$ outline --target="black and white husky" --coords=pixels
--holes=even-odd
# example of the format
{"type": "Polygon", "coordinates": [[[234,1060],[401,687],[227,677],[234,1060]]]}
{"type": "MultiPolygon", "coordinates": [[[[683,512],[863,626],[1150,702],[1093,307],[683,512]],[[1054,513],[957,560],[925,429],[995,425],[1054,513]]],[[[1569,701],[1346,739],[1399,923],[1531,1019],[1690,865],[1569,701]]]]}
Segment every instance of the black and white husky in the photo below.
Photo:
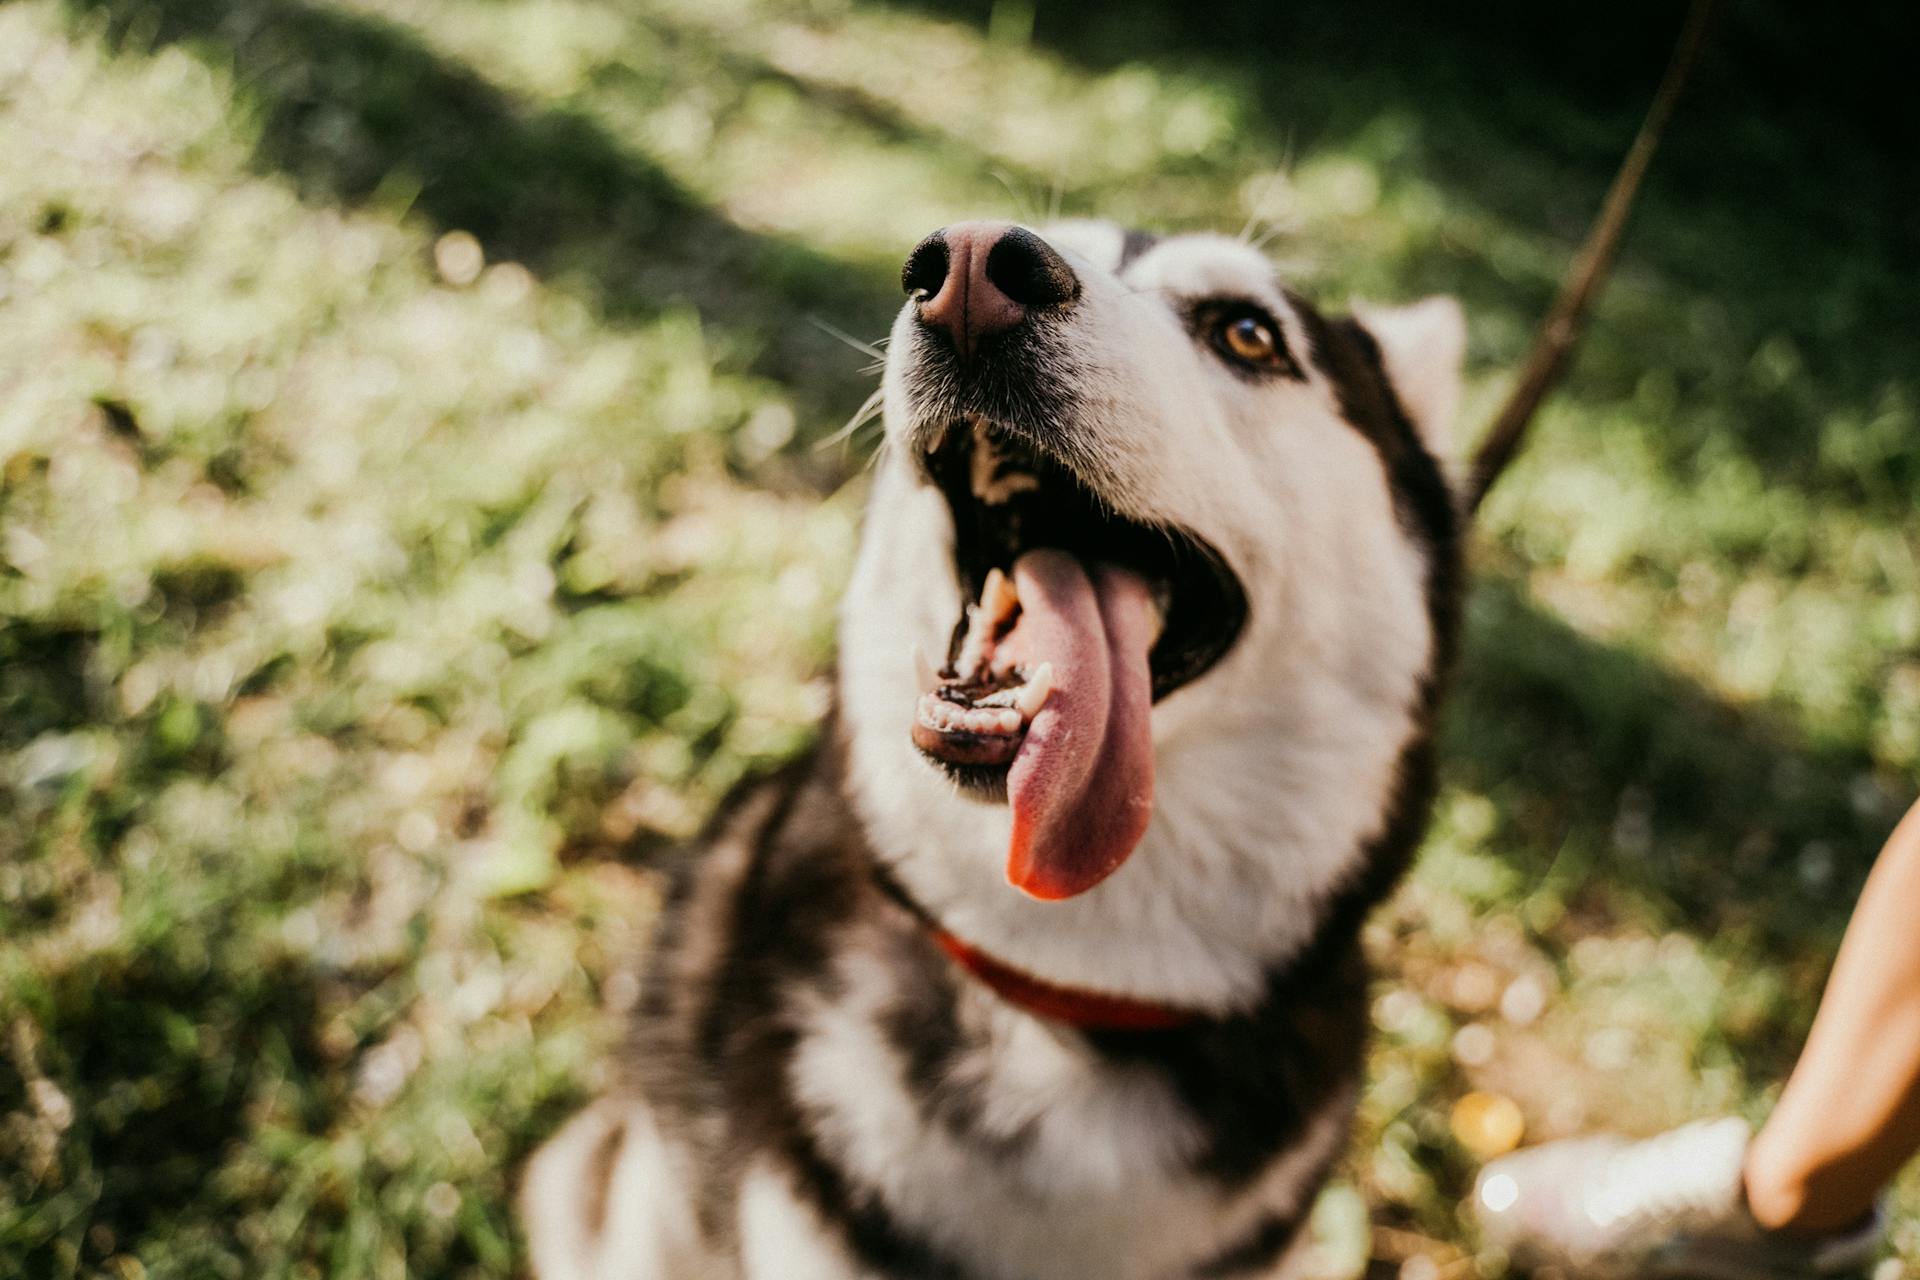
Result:
{"type": "Polygon", "coordinates": [[[540,1280],[1157,1279],[1283,1275],[1303,1217],[1349,1129],[1365,1044],[1367,978],[1358,942],[1363,916],[1397,880],[1423,831],[1433,783],[1429,733],[1455,630],[1460,520],[1440,459],[1457,394],[1464,325],[1450,299],[1332,319],[1290,292],[1255,250],[1225,237],[1132,235],[1100,223],[1028,229],[975,222],[935,232],[908,259],[885,373],[885,432],[861,554],[842,609],[837,716],[810,759],[736,797],[669,900],[618,1083],[531,1162],[522,1207],[540,1280]]]}

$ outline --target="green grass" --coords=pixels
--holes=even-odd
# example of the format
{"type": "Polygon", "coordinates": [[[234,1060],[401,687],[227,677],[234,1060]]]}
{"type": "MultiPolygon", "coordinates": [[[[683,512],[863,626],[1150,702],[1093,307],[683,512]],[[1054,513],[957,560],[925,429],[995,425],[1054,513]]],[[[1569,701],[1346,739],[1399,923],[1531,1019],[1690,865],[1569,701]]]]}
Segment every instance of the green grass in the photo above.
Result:
{"type": "MultiPolygon", "coordinates": [[[[1496,5],[1439,20],[1383,5],[1224,6],[1197,24],[1144,1],[1103,6],[552,0],[16,0],[0,13],[0,1277],[508,1277],[519,1265],[508,1203],[515,1164],[594,1085],[655,899],[654,854],[692,831],[726,787],[799,751],[825,701],[833,605],[855,541],[866,439],[829,441],[872,384],[868,362],[810,320],[872,339],[886,328],[899,255],[927,229],[964,214],[1098,213],[1159,228],[1276,226],[1275,254],[1320,298],[1458,292],[1472,320],[1468,424],[1492,411],[1655,79],[1676,15],[1649,0],[1601,21],[1496,5]]],[[[1663,155],[1581,359],[1485,519],[1437,831],[1412,882],[1373,926],[1382,1035],[1362,1136],[1322,1214],[1324,1270],[1424,1252],[1452,1274],[1487,1270],[1457,1212],[1476,1163],[1448,1122],[1468,1089],[1515,1098],[1536,1135],[1764,1108],[1802,1033],[1852,895],[1920,767],[1920,388],[1915,381],[1913,129],[1890,66],[1904,36],[1892,5],[1840,33],[1759,3],[1730,18],[1663,155]]],[[[1920,1182],[1908,1181],[1894,1235],[1902,1258],[1920,1262],[1920,1182]]]]}

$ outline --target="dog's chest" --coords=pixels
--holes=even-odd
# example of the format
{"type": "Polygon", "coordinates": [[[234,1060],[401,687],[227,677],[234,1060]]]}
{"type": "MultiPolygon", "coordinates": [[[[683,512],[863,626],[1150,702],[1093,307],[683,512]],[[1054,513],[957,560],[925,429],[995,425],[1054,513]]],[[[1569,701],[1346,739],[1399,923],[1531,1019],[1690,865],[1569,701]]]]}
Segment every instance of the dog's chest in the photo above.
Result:
{"type": "Polygon", "coordinates": [[[1171,1280],[1271,1275],[1346,1131],[1364,1033],[1364,972],[1347,928],[1336,928],[1273,983],[1260,1006],[1228,1020],[1157,1033],[1083,1033],[1024,1013],[964,972],[937,944],[918,911],[892,888],[834,790],[818,776],[746,801],[667,913],[631,1050],[634,1089],[660,1113],[663,1135],[682,1150],[703,1235],[715,1257],[736,1257],[747,1280],[889,1276],[952,1280],[1171,1280]]]}
{"type": "Polygon", "coordinates": [[[1195,1167],[1212,1137],[1160,1074],[1146,1067],[1105,1061],[1080,1036],[1020,1013],[979,988],[920,988],[931,976],[900,959],[898,942],[855,931],[821,994],[802,1002],[789,1079],[819,1148],[900,1236],[918,1241],[969,1280],[1046,1280],[1097,1275],[1115,1280],[1158,1280],[1202,1274],[1207,1263],[1276,1223],[1297,1218],[1345,1128],[1345,1099],[1332,1097],[1290,1148],[1244,1184],[1229,1186],[1195,1167]]]}

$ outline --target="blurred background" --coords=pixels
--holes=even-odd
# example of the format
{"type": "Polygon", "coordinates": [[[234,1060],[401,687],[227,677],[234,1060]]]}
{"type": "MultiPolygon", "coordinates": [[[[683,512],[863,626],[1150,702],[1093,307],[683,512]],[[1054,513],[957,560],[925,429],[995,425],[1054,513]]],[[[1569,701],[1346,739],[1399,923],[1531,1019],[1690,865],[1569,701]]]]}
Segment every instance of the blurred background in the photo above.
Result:
{"type": "MultiPolygon", "coordinates": [[[[837,435],[876,381],[870,357],[834,338],[885,333],[902,254],[926,230],[962,216],[1100,215],[1155,229],[1256,227],[1298,287],[1327,303],[1458,293],[1472,328],[1465,435],[1490,417],[1650,97],[1682,17],[1678,3],[1063,3],[1058,0],[17,0],[0,7],[0,1277],[512,1277],[521,1263],[507,1204],[517,1161],[593,1088],[659,892],[654,866],[734,782],[802,750],[826,701],[832,610],[852,552],[873,426],[837,435]]],[[[1724,17],[1640,201],[1617,274],[1530,450],[1486,510],[1436,829],[1413,880],[1373,925],[1379,1040],[1359,1138],[1317,1214],[1316,1273],[1434,1279],[1488,1273],[1459,1211],[1479,1161],[1514,1144],[1603,1124],[1641,1131],[1716,1111],[1761,1116],[1793,1056],[1864,868],[1920,778],[1920,195],[1910,5],[1741,0],[1724,17]]],[[[1920,1263],[1920,1180],[1908,1178],[1893,1233],[1901,1258],[1920,1263]]]]}

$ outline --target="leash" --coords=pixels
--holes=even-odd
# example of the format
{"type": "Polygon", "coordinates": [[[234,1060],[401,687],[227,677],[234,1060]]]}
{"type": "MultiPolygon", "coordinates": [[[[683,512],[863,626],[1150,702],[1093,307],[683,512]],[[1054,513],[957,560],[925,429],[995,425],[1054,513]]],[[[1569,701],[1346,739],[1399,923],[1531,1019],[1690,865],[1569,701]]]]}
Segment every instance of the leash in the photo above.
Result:
{"type": "Polygon", "coordinates": [[[1718,7],[1718,0],[1694,0],[1656,94],[1609,190],[1594,223],[1535,340],[1515,388],[1476,450],[1464,496],[1464,510],[1471,516],[1518,451],[1532,418],[1564,367],[1580,335],[1589,307],[1608,275],[1636,195],[1703,48],[1718,7]]]}

